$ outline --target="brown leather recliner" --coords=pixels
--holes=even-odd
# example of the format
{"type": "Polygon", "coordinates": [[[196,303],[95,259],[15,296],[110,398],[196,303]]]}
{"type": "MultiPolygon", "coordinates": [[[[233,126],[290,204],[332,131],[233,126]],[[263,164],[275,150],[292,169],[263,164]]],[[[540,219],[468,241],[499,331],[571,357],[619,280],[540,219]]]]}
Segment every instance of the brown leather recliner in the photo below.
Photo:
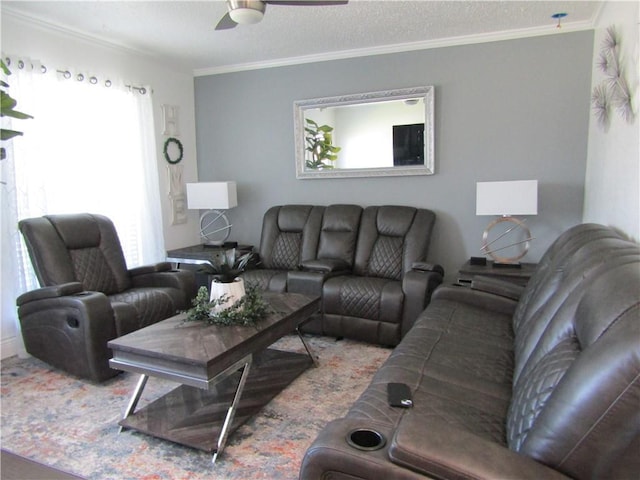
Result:
{"type": "Polygon", "coordinates": [[[168,262],[128,270],[114,224],[104,216],[88,214],[69,214],[26,219],[19,222],[19,229],[24,237],[33,266],[42,288],[25,293],[17,299],[18,311],[25,347],[30,354],[54,366],[77,376],[99,382],[118,374],[107,365],[111,355],[107,341],[167,318],[188,307],[196,292],[194,272],[173,270],[168,262]]]}
{"type": "Polygon", "coordinates": [[[395,346],[429,302],[431,293],[442,281],[443,269],[426,261],[435,217],[433,211],[406,206],[371,206],[364,209],[361,216],[352,272],[342,275],[338,275],[326,280],[322,289],[323,311],[320,334],[334,336],[343,336],[373,343],[395,346]]]}

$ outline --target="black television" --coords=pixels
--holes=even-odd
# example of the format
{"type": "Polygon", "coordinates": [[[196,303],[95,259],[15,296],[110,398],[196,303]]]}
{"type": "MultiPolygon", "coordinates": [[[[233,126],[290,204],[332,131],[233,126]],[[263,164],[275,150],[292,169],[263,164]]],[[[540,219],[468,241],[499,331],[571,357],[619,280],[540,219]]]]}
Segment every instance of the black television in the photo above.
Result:
{"type": "Polygon", "coordinates": [[[393,125],[393,152],[394,166],[424,165],[424,123],[417,123],[419,124],[399,125],[393,125]]]}

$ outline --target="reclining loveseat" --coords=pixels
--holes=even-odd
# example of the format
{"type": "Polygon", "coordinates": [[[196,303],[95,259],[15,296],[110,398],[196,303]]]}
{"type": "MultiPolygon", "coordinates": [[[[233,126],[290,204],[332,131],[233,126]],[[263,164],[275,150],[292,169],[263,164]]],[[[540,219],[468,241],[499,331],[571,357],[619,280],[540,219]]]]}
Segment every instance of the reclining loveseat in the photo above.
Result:
{"type": "Polygon", "coordinates": [[[262,268],[247,271],[242,275],[248,285],[267,290],[286,291],[321,296],[321,312],[302,328],[305,332],[338,337],[346,337],[382,345],[395,346],[409,329],[418,315],[427,305],[434,289],[442,282],[444,271],[439,265],[427,262],[428,250],[436,215],[429,210],[405,206],[370,206],[365,208],[355,205],[310,206],[306,205],[284,205],[270,208],[264,215],[259,254],[262,268]]]}
{"type": "Polygon", "coordinates": [[[376,479],[631,479],[640,478],[640,247],[635,243],[623,239],[610,228],[587,223],[572,228],[559,237],[543,256],[525,288],[493,279],[476,277],[471,286],[440,286],[434,293],[430,303],[344,417],[328,423],[307,451],[299,474],[302,480],[328,479],[337,480],[376,479]],[[390,383],[406,384],[413,406],[390,406],[387,388],[390,383]]]}

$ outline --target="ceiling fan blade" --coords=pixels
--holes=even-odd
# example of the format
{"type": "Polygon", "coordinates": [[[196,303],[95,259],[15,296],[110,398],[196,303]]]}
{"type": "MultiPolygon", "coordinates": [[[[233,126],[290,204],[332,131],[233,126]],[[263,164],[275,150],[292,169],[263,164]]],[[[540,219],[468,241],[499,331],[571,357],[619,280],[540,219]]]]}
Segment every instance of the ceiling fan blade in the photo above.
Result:
{"type": "Polygon", "coordinates": [[[347,4],[349,0],[316,0],[318,1],[310,0],[303,1],[287,0],[262,0],[267,4],[279,5],[296,6],[319,6],[342,5],[347,4]]]}
{"type": "Polygon", "coordinates": [[[237,26],[237,23],[231,19],[229,13],[226,13],[220,20],[215,28],[215,30],[222,30],[234,28],[237,26]]]}

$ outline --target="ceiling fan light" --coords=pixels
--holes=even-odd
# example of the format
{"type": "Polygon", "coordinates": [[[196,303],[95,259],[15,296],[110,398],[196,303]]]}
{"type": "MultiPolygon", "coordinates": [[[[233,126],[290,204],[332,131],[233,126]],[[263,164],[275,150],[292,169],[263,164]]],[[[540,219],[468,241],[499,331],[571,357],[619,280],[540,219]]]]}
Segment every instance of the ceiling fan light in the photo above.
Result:
{"type": "Polygon", "coordinates": [[[236,8],[230,11],[229,14],[232,20],[238,24],[254,24],[260,22],[262,19],[264,14],[262,11],[249,8],[239,7],[241,8],[236,8]]]}

